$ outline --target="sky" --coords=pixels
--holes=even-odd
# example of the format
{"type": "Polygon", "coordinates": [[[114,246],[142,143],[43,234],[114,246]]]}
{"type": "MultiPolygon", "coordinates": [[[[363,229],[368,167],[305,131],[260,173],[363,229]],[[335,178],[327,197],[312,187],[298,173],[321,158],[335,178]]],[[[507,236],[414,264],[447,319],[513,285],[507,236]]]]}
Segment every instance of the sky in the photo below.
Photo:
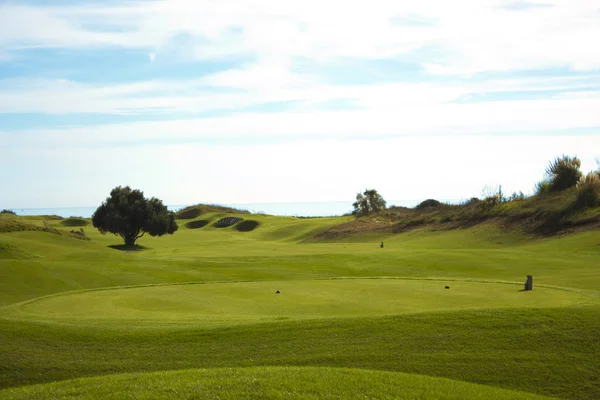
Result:
{"type": "Polygon", "coordinates": [[[166,204],[352,201],[358,191],[373,187],[388,200],[463,199],[481,195],[484,188],[502,186],[505,193],[532,191],[549,161],[563,154],[579,156],[584,172],[595,169],[600,150],[600,8],[599,0],[421,0],[417,1],[265,0],[0,0],[0,208],[70,207],[99,205],[113,187],[128,185],[163,200],[166,204]]]}

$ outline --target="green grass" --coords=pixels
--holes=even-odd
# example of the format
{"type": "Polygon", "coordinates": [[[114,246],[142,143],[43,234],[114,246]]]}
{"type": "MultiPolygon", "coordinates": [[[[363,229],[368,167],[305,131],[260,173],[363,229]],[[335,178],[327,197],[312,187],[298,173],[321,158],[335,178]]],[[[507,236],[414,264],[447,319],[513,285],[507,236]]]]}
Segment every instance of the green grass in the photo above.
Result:
{"type": "Polygon", "coordinates": [[[176,323],[202,327],[223,326],[281,320],[301,320],[349,318],[396,315],[411,313],[469,309],[567,307],[583,305],[600,305],[600,297],[589,293],[563,290],[538,286],[535,291],[525,292],[522,285],[478,282],[389,279],[337,279],[330,280],[247,282],[147,286],[121,289],[86,291],[47,297],[19,304],[6,310],[6,317],[74,325],[115,326],[124,323],[130,328],[167,323],[176,323]],[[447,291],[444,285],[451,285],[447,291]]]}
{"type": "Polygon", "coordinates": [[[267,367],[263,368],[191,370],[162,372],[142,374],[130,374],[75,380],[0,392],[0,396],[7,399],[38,399],[50,396],[54,399],[162,399],[166,398],[271,399],[340,399],[357,398],[380,399],[472,399],[541,400],[550,398],[457,381],[409,374],[332,368],[267,367]]]}
{"type": "MultiPolygon", "coordinates": [[[[0,398],[44,398],[75,393],[94,399],[94,387],[123,396],[130,390],[141,397],[176,389],[184,398],[200,380],[210,395],[226,398],[226,386],[234,398],[264,393],[280,398],[317,394],[347,399],[346,389],[401,399],[402,387],[414,387],[414,398],[429,398],[436,394],[459,398],[542,395],[568,399],[600,399],[600,341],[600,235],[594,230],[556,237],[533,237],[490,222],[459,230],[414,229],[401,234],[373,231],[319,243],[311,238],[337,225],[353,220],[349,217],[304,219],[203,210],[201,216],[184,222],[209,221],[201,229],[188,229],[184,224],[174,236],[140,239],[138,251],[119,251],[120,238],[86,229],[89,241],[36,229],[0,231],[0,389],[80,378],[94,378],[0,392],[0,398]],[[252,231],[241,232],[232,227],[218,229],[211,225],[224,216],[239,216],[258,223],[252,231]],[[527,274],[534,275],[534,291],[520,292],[527,274]],[[221,388],[213,378],[219,374],[233,377],[221,388]],[[112,374],[158,372],[157,376],[112,374]],[[203,371],[168,372],[199,368],[203,371]],[[495,392],[499,388],[522,392],[495,392]],[[291,373],[296,379],[282,378],[291,373]]],[[[12,217],[7,224],[60,230],[61,220],[12,217]]]]}

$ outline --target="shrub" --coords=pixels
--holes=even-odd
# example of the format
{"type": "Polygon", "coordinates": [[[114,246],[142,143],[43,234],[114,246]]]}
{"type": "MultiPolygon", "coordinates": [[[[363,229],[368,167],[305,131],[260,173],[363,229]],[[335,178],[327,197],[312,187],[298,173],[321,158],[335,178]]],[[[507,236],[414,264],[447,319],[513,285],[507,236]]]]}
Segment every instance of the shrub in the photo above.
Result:
{"type": "Polygon", "coordinates": [[[428,208],[438,208],[443,205],[442,204],[442,203],[434,199],[427,199],[416,206],[416,209],[420,210],[428,208]]]}
{"type": "Polygon", "coordinates": [[[550,182],[547,180],[542,180],[536,184],[535,191],[536,195],[544,195],[550,193],[550,182]]]}
{"type": "Polygon", "coordinates": [[[87,220],[80,217],[70,217],[60,222],[64,226],[71,227],[84,226],[88,225],[88,221],[87,220]]]}
{"type": "Polygon", "coordinates": [[[585,177],[581,178],[577,185],[577,196],[575,204],[577,208],[584,208],[595,207],[600,206],[600,178],[597,173],[588,173],[585,177]]]}
{"type": "Polygon", "coordinates": [[[16,213],[14,211],[6,209],[2,209],[4,210],[0,211],[1,214],[9,214],[16,215],[16,213]]]}
{"type": "Polygon", "coordinates": [[[476,197],[472,197],[472,198],[465,202],[463,205],[468,206],[476,205],[480,203],[481,201],[480,199],[476,197]]]}
{"type": "Polygon", "coordinates": [[[577,184],[582,177],[582,173],[579,169],[581,166],[581,162],[577,157],[562,156],[551,162],[547,168],[546,172],[550,179],[548,188],[550,192],[556,192],[568,189],[577,185],[577,184]]]}
{"type": "Polygon", "coordinates": [[[508,202],[512,202],[525,200],[526,196],[525,195],[521,190],[519,193],[515,192],[507,199],[508,202]]]}

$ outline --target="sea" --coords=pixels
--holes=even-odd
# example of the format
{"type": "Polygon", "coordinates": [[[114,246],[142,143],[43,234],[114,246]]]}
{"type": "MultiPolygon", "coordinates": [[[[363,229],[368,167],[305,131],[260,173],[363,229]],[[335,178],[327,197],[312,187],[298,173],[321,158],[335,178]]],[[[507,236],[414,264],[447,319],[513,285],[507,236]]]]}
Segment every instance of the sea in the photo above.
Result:
{"type": "MultiPolygon", "coordinates": [[[[352,202],[342,201],[337,202],[301,202],[279,203],[251,203],[221,204],[224,206],[236,208],[249,211],[252,213],[260,213],[278,216],[313,217],[338,216],[352,212],[352,202]]],[[[9,209],[18,215],[25,216],[54,215],[66,218],[71,217],[77,217],[90,218],[97,207],[61,207],[59,208],[17,208],[9,209]]],[[[414,207],[423,200],[392,200],[387,202],[388,206],[395,205],[395,206],[414,207]]],[[[188,205],[168,205],[168,210],[177,211],[186,207],[188,205]]]]}

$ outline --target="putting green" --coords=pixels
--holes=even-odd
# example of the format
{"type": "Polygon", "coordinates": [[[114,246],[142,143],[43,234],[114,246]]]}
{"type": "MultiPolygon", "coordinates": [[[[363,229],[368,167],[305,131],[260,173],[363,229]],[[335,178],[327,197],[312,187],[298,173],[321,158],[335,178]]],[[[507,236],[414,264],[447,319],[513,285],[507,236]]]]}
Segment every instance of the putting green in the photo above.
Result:
{"type": "Polygon", "coordinates": [[[194,323],[204,325],[230,325],[292,319],[344,318],[393,315],[409,313],[482,308],[555,307],[588,304],[597,300],[577,292],[540,287],[530,292],[521,291],[522,285],[513,284],[473,282],[451,282],[424,280],[383,279],[336,279],[338,280],[270,281],[152,286],[90,291],[66,294],[42,298],[13,307],[13,314],[23,318],[45,321],[51,320],[63,323],[83,324],[96,323],[118,325],[123,322],[131,325],[160,322],[177,323],[194,323]]]}
{"type": "Polygon", "coordinates": [[[8,399],[139,399],[329,399],[367,398],[372,399],[453,399],[457,400],[470,399],[550,400],[550,398],[492,387],[440,378],[394,372],[333,368],[299,367],[254,367],[256,368],[206,369],[117,375],[80,379],[4,390],[0,392],[0,398],[8,399]]]}

